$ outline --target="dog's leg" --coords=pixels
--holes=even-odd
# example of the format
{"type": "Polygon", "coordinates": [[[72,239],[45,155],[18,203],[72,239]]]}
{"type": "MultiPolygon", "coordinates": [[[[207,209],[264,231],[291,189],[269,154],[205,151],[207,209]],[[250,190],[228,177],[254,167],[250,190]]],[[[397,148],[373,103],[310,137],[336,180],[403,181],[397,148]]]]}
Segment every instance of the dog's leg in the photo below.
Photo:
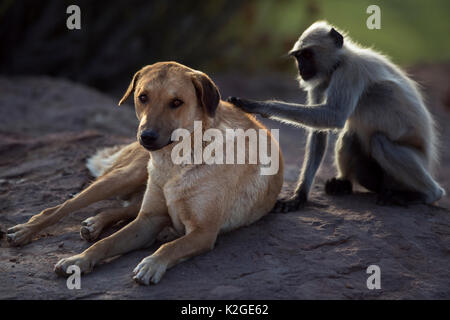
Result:
{"type": "Polygon", "coordinates": [[[93,267],[106,258],[117,256],[133,250],[139,249],[147,246],[153,242],[160,231],[166,226],[170,224],[170,219],[168,215],[154,215],[148,216],[142,215],[138,215],[138,217],[126,226],[110,236],[99,241],[80,254],[60,260],[55,266],[54,270],[58,275],[65,276],[69,275],[65,272],[70,265],[76,265],[80,267],[82,273],[87,273],[92,271],[93,267]]]}
{"type": "Polygon", "coordinates": [[[126,220],[134,218],[138,215],[139,210],[141,206],[141,198],[138,200],[131,203],[125,207],[113,208],[103,211],[97,215],[89,218],[83,221],[80,230],[80,237],[88,241],[92,241],[96,240],[104,228],[122,220],[126,220]]]}
{"type": "Polygon", "coordinates": [[[94,266],[104,259],[122,254],[137,249],[149,246],[155,241],[156,237],[163,228],[170,225],[171,221],[167,212],[167,208],[164,197],[160,189],[151,187],[147,187],[146,193],[144,197],[145,206],[143,205],[136,219],[120,230],[110,236],[99,241],[80,254],[67,258],[61,260],[56,264],[54,269],[56,273],[62,276],[67,276],[66,271],[70,265],[78,265],[83,273],[90,272],[94,266]]]}
{"type": "Polygon", "coordinates": [[[159,282],[167,269],[191,257],[213,249],[218,234],[218,230],[212,230],[205,228],[196,228],[184,236],[161,246],[155,253],[150,256],[143,259],[133,271],[135,275],[134,278],[138,283],[148,285],[151,283],[155,284],[159,282]]]}
{"type": "Polygon", "coordinates": [[[97,180],[91,185],[73,198],[68,200],[61,205],[43,210],[41,213],[34,216],[26,223],[18,225],[8,229],[7,239],[11,246],[19,246],[28,243],[36,233],[60,220],[64,216],[72,212],[85,207],[95,202],[115,196],[122,196],[128,194],[144,184],[147,177],[147,172],[145,167],[141,168],[131,164],[124,168],[115,169],[97,180]]]}

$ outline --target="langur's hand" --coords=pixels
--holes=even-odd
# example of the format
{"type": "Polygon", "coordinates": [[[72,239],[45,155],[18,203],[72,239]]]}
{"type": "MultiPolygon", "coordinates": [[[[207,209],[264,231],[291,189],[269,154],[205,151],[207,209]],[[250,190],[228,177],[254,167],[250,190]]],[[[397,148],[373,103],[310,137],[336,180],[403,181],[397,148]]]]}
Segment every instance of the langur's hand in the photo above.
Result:
{"type": "Polygon", "coordinates": [[[269,117],[269,116],[265,111],[265,106],[264,106],[259,102],[252,100],[243,99],[236,97],[231,96],[227,98],[227,102],[231,103],[242,110],[248,113],[260,114],[261,116],[265,117],[269,117]]]}
{"type": "Polygon", "coordinates": [[[236,97],[231,96],[227,98],[227,101],[231,103],[237,107],[248,113],[258,113],[256,110],[254,101],[245,99],[243,99],[236,97]]]}

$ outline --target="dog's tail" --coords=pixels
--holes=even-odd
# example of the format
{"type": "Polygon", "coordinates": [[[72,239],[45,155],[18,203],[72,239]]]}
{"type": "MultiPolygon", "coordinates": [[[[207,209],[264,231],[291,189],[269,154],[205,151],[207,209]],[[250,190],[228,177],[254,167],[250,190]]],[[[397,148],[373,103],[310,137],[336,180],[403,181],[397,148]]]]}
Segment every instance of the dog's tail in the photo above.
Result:
{"type": "Polygon", "coordinates": [[[106,171],[112,167],[123,149],[124,145],[119,145],[117,146],[109,147],[97,150],[97,151],[94,155],[87,159],[86,165],[92,175],[97,178],[103,175],[106,171]]]}

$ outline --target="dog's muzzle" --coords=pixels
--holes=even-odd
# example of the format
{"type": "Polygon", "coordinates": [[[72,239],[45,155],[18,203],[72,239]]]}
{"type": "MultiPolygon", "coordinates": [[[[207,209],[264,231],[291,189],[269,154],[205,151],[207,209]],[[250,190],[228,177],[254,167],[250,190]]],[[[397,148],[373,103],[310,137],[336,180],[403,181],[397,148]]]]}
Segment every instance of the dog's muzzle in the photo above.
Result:
{"type": "Polygon", "coordinates": [[[153,130],[145,130],[143,131],[142,131],[139,137],[139,142],[143,147],[149,151],[155,151],[161,149],[170,144],[173,142],[169,137],[169,140],[165,143],[161,143],[157,140],[161,140],[159,138],[159,133],[153,130]]]}

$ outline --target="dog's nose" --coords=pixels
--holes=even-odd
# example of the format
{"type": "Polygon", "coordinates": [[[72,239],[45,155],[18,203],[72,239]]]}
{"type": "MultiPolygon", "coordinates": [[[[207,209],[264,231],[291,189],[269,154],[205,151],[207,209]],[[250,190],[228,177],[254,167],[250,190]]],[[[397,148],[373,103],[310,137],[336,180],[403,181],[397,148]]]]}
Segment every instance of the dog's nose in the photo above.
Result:
{"type": "Polygon", "coordinates": [[[158,138],[159,136],[158,132],[151,130],[143,130],[145,131],[141,132],[140,139],[142,144],[145,145],[150,145],[154,143],[158,138]]]}

